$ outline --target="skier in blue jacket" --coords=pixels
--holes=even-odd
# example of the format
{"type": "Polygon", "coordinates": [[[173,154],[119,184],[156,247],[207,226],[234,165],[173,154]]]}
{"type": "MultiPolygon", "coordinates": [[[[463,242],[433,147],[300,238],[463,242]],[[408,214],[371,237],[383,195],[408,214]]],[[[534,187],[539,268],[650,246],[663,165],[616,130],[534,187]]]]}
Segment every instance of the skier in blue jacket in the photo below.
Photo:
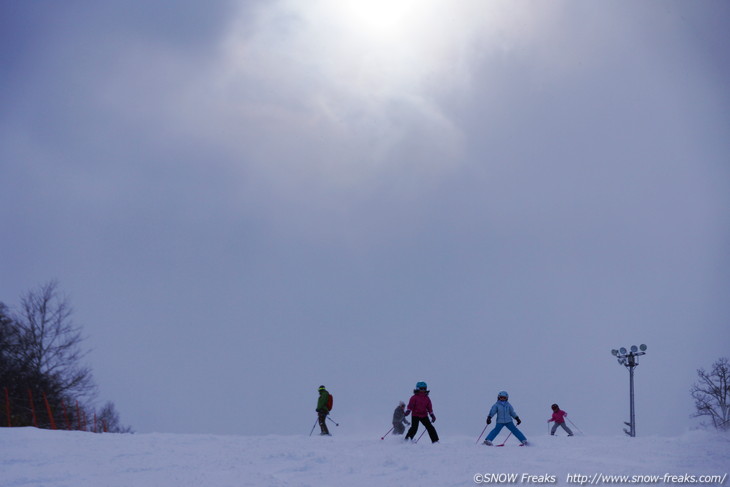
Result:
{"type": "Polygon", "coordinates": [[[492,441],[496,437],[503,427],[507,427],[518,439],[522,445],[527,445],[527,440],[523,433],[515,425],[512,418],[516,421],[517,425],[521,424],[521,420],[517,415],[513,407],[508,401],[509,395],[505,390],[498,393],[498,400],[491,408],[486,421],[488,425],[492,423],[492,418],[496,416],[495,420],[496,424],[492,431],[488,434],[484,442],[485,445],[492,446],[492,441]]]}

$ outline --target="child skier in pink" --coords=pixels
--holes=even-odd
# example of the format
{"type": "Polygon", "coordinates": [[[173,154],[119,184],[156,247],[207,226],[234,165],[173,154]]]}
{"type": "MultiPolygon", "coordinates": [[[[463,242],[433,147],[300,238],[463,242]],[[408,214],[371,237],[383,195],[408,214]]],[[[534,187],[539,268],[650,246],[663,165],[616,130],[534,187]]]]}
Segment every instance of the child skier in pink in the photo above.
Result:
{"type": "Polygon", "coordinates": [[[413,418],[411,426],[408,431],[405,438],[407,440],[413,440],[418,429],[419,422],[424,424],[432,443],[436,443],[440,440],[432,422],[435,422],[436,418],[433,412],[431,400],[428,396],[430,391],[427,390],[427,384],[421,381],[417,383],[413,396],[411,397],[404,415],[407,416],[413,412],[413,418]],[[431,420],[429,421],[429,415],[431,420]]]}
{"type": "Polygon", "coordinates": [[[551,407],[553,411],[551,419],[549,419],[547,423],[554,422],[551,431],[550,435],[554,435],[559,425],[568,433],[568,436],[573,436],[573,433],[570,429],[565,423],[565,416],[567,416],[567,412],[561,410],[557,404],[553,404],[551,407]]]}

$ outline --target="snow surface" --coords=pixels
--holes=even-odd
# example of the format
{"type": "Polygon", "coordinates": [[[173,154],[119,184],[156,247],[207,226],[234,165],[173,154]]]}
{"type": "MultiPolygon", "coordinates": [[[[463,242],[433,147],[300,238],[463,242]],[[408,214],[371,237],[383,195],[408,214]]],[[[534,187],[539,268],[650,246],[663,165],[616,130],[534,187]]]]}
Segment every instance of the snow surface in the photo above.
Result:
{"type": "MultiPolygon", "coordinates": [[[[729,485],[727,474],[730,464],[730,437],[712,432],[694,431],[675,437],[642,437],[546,436],[530,438],[531,446],[521,448],[512,436],[503,448],[475,445],[476,437],[446,437],[433,446],[425,435],[418,444],[404,444],[401,437],[368,437],[339,435],[331,437],[307,436],[228,436],[161,434],[103,434],[40,430],[33,428],[0,428],[0,487],[72,487],[299,486],[458,486],[479,485],[474,479],[476,474],[517,474],[519,479],[509,485],[530,485],[523,474],[535,475],[558,485],[574,485],[568,481],[568,474],[603,475],[719,475],[725,477],[724,485],[729,485]]],[[[662,481],[641,484],[672,484],[662,481]]],[[[715,481],[707,485],[721,485],[715,481]]]]}

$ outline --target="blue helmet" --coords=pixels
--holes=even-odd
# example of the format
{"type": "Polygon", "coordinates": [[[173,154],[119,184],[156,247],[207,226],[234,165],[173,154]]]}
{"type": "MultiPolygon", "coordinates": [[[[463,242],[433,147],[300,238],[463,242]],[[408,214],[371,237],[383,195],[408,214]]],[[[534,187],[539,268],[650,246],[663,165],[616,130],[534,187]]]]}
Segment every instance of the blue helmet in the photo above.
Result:
{"type": "Polygon", "coordinates": [[[416,384],[416,389],[418,390],[423,389],[427,389],[427,385],[426,382],[420,381],[416,384]]]}
{"type": "Polygon", "coordinates": [[[509,394],[505,391],[500,391],[498,394],[498,398],[500,397],[504,397],[508,399],[509,398],[509,394]]]}

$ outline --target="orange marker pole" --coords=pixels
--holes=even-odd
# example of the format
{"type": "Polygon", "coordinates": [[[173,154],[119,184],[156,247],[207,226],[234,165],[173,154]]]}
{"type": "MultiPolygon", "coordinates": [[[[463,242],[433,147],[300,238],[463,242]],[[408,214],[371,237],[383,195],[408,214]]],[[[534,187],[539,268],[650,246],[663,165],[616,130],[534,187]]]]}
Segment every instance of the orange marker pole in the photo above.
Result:
{"type": "Polygon", "coordinates": [[[32,414],[32,416],[33,426],[38,427],[36,414],[34,404],[32,390],[28,389],[30,407],[32,414]]]}
{"type": "Polygon", "coordinates": [[[49,420],[52,431],[57,429],[55,421],[53,415],[51,407],[47,398],[47,396],[45,392],[43,392],[43,396],[46,407],[49,420]]]}
{"type": "Polygon", "coordinates": [[[65,403],[66,402],[62,400],[61,402],[66,430],[70,430],[71,428],[67,409],[65,403]]]}
{"type": "Polygon", "coordinates": [[[7,426],[10,427],[12,426],[11,422],[10,401],[9,396],[9,392],[7,387],[4,388],[5,394],[6,406],[7,426]]]}

